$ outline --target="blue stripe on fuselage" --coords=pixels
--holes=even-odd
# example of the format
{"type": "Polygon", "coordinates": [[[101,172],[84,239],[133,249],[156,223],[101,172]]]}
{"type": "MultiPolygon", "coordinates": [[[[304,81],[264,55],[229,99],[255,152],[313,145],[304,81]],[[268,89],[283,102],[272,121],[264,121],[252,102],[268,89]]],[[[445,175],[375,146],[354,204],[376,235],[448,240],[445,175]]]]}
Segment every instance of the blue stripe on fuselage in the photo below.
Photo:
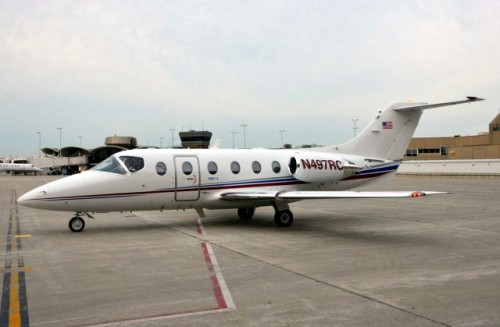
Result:
{"type": "Polygon", "coordinates": [[[352,180],[365,179],[377,177],[384,175],[388,173],[394,172],[398,169],[399,165],[399,163],[388,163],[390,164],[386,164],[378,166],[366,168],[358,171],[354,173],[354,175],[348,177],[343,179],[343,181],[352,180]]]}

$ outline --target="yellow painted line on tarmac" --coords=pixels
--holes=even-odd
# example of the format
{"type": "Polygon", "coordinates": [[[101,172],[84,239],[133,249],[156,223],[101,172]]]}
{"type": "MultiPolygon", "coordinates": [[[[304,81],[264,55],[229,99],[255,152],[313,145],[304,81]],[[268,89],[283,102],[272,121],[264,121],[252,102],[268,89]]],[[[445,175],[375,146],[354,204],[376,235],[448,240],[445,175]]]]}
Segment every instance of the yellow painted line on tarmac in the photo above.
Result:
{"type": "MultiPolygon", "coordinates": [[[[15,234],[20,231],[19,220],[19,213],[16,205],[11,211],[9,219],[8,244],[7,251],[10,258],[6,259],[5,268],[0,270],[6,276],[10,275],[9,285],[3,289],[2,300],[9,303],[2,303],[2,310],[5,315],[1,319],[1,326],[18,327],[22,325],[29,326],[29,320],[27,310],[26,282],[24,273],[32,269],[30,266],[24,266],[21,250],[21,238],[31,238],[31,234],[15,234]]],[[[17,196],[16,191],[12,190],[11,197],[13,206],[17,196]]]]}
{"type": "Polygon", "coordinates": [[[19,297],[19,278],[17,266],[17,261],[12,267],[11,279],[10,284],[10,295],[9,318],[9,327],[14,327],[21,326],[20,304],[19,297]]]}
{"type": "Polygon", "coordinates": [[[16,238],[29,238],[33,236],[30,234],[22,234],[20,235],[15,235],[16,238]]]}
{"type": "MultiPolygon", "coordinates": [[[[9,313],[9,327],[14,327],[21,326],[20,302],[19,299],[19,271],[18,260],[12,260],[10,284],[9,313]]],[[[15,235],[15,230],[18,223],[18,217],[14,214],[12,217],[11,235],[15,235]]],[[[17,242],[15,238],[11,238],[11,253],[17,256],[17,242]]]]}
{"type": "MultiPolygon", "coordinates": [[[[21,267],[16,271],[21,272],[25,272],[29,271],[33,269],[31,266],[24,266],[26,267],[21,267]]],[[[12,273],[12,269],[8,269],[0,268],[0,273],[12,273]]]]}

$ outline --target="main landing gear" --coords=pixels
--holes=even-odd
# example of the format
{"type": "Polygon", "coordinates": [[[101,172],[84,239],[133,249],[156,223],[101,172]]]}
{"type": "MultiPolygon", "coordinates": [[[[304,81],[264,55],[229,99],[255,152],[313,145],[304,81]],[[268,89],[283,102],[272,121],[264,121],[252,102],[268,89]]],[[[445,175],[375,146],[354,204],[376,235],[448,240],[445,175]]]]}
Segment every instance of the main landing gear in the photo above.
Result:
{"type": "MultiPolygon", "coordinates": [[[[286,206],[279,209],[275,204],[275,209],[274,222],[277,227],[290,227],[293,222],[293,215],[291,211],[286,206]]],[[[255,208],[252,207],[248,208],[239,208],[237,212],[240,219],[245,220],[251,220],[255,212],[255,208]]]]}
{"type": "Polygon", "coordinates": [[[287,209],[287,210],[280,211],[276,211],[274,217],[274,221],[277,227],[290,227],[293,222],[293,215],[291,211],[287,209]]]}
{"type": "Polygon", "coordinates": [[[251,220],[255,212],[255,208],[249,207],[251,208],[239,208],[237,212],[240,219],[245,220],[251,220]]]}

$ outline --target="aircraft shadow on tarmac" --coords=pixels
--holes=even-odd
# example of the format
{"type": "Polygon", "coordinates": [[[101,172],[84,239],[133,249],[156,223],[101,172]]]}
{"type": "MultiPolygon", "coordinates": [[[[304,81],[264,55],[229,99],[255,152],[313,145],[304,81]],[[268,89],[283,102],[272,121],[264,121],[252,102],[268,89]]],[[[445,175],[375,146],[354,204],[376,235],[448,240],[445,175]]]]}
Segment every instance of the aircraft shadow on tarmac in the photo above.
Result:
{"type": "MultiPolygon", "coordinates": [[[[337,242],[341,239],[352,242],[359,242],[374,245],[411,245],[437,242],[432,237],[428,237],[426,232],[429,227],[421,225],[421,230],[414,229],[410,232],[405,229],[403,233],[398,233],[398,229],[389,228],[372,219],[373,225],[369,218],[337,214],[333,218],[326,214],[316,214],[296,220],[293,226],[286,228],[277,228],[268,213],[256,214],[252,220],[246,221],[240,219],[232,213],[214,213],[201,221],[209,234],[211,229],[217,230],[217,234],[224,233],[229,235],[238,234],[245,238],[257,233],[262,237],[267,234],[271,237],[285,236],[304,237],[315,237],[322,242],[337,242]]],[[[62,224],[61,228],[44,230],[38,232],[50,236],[65,234],[72,237],[84,237],[88,234],[99,235],[133,234],[137,236],[142,233],[146,234],[155,231],[164,231],[174,233],[181,231],[193,235],[197,227],[196,216],[188,217],[181,221],[169,219],[168,215],[145,219],[139,213],[110,218],[100,217],[94,222],[90,219],[88,229],[81,233],[72,233],[67,229],[66,224],[62,224]],[[122,219],[121,223],[117,224],[115,219],[122,219]]]]}
{"type": "MultiPolygon", "coordinates": [[[[276,227],[270,215],[266,213],[257,214],[249,221],[241,220],[235,215],[229,213],[221,213],[201,220],[205,228],[210,235],[210,229],[217,229],[220,234],[222,229],[224,233],[233,234],[240,234],[245,238],[244,234],[265,233],[269,233],[271,238],[279,235],[294,236],[300,239],[300,237],[316,237],[323,242],[330,240],[336,240],[343,239],[351,241],[385,245],[389,244],[410,245],[435,243],[435,239],[427,236],[426,232],[429,227],[423,225],[421,230],[413,230],[409,232],[405,229],[404,233],[400,234],[391,228],[388,230],[378,222],[369,218],[353,216],[342,214],[337,214],[333,217],[328,214],[315,214],[295,220],[294,225],[288,228],[280,228],[276,227]]],[[[187,227],[191,226],[186,222],[172,222],[166,219],[158,222],[166,227],[174,229],[187,227]]]]}

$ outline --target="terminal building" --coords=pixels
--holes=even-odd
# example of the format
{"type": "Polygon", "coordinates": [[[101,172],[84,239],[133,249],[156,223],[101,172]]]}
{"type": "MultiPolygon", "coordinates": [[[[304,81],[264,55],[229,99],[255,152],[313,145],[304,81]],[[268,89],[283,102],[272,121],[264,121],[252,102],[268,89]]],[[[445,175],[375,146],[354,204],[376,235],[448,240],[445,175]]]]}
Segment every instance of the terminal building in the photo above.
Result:
{"type": "Polygon", "coordinates": [[[31,158],[29,161],[35,166],[43,169],[50,174],[71,174],[91,168],[110,156],[118,152],[126,150],[133,149],[138,147],[136,138],[129,136],[116,136],[106,137],[104,146],[98,147],[93,149],[89,149],[73,146],[63,147],[62,149],[47,147],[42,149],[43,157],[37,158],[31,158]]]}
{"type": "MultiPolygon", "coordinates": [[[[116,136],[106,137],[104,146],[98,147],[91,150],[73,146],[64,147],[61,149],[47,147],[42,149],[44,156],[40,158],[31,158],[29,161],[35,166],[43,169],[50,174],[73,174],[91,168],[115,153],[136,148],[147,148],[138,145],[137,138],[130,136],[116,136]]],[[[209,148],[212,133],[207,131],[191,131],[185,132],[179,132],[182,144],[182,148],[209,148]]]]}
{"type": "Polygon", "coordinates": [[[489,123],[489,132],[471,136],[467,136],[457,135],[449,137],[433,137],[413,138],[408,147],[404,160],[451,160],[480,159],[500,159],[500,113],[489,123]]]}

